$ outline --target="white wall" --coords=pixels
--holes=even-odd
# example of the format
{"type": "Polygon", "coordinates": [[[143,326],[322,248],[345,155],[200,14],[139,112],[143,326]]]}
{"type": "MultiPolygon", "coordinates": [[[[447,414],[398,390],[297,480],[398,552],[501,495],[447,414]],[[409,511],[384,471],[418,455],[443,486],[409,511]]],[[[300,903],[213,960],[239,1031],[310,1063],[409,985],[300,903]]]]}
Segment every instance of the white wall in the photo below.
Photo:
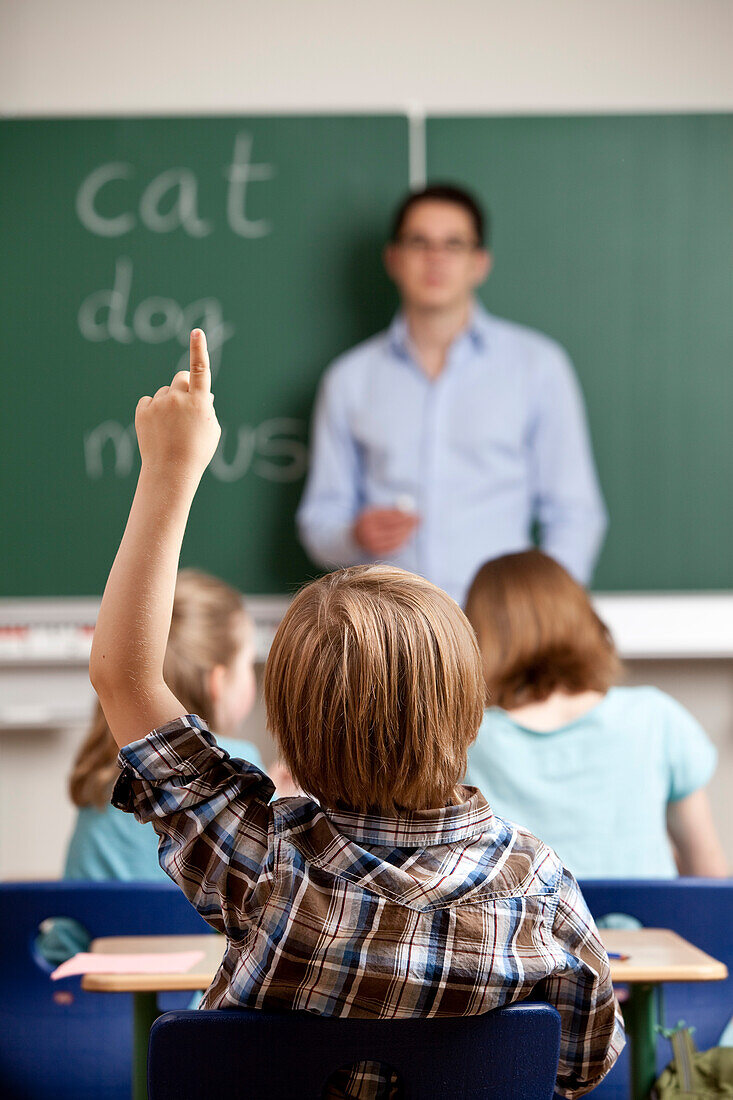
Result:
{"type": "Polygon", "coordinates": [[[389,110],[417,101],[431,111],[521,112],[671,110],[719,110],[733,107],[733,5],[727,0],[381,0],[243,0],[207,0],[206,4],[185,0],[2,0],[0,7],[0,105],[4,111],[35,114],[141,112],[196,113],[285,110],[389,110]]]}
{"type": "MultiPolygon", "coordinates": [[[[273,0],[194,3],[190,0],[126,0],[122,4],[93,0],[0,0],[0,112],[21,115],[403,110],[411,105],[432,112],[498,113],[733,110],[733,3],[725,0],[451,0],[273,0]]],[[[0,733],[0,877],[57,875],[72,815],[65,798],[65,779],[82,730],[0,733]]],[[[715,812],[733,862],[733,806],[728,795],[733,777],[733,686],[729,661],[640,664],[631,667],[632,682],[653,682],[677,695],[707,726],[721,750],[721,767],[712,788],[715,812]]],[[[260,710],[247,731],[265,744],[260,710]]]]}

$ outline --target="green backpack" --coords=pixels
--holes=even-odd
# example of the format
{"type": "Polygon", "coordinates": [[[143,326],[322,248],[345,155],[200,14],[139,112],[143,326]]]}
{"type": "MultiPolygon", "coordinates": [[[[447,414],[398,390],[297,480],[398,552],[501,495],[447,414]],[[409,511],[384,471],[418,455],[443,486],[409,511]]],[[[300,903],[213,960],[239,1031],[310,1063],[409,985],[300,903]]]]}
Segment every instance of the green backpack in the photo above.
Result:
{"type": "Polygon", "coordinates": [[[683,1026],[672,1032],[664,1031],[665,1036],[671,1039],[673,1050],[673,1060],[656,1082],[652,1095],[657,1100],[716,1100],[720,1098],[733,1098],[733,1047],[716,1047],[704,1052],[698,1052],[691,1036],[691,1029],[683,1026]]]}

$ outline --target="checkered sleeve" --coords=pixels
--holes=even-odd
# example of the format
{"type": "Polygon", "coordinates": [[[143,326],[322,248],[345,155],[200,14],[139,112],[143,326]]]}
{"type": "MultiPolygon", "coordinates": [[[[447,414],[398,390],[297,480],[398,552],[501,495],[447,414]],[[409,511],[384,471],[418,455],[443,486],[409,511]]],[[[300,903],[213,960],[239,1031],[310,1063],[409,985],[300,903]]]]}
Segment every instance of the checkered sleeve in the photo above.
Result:
{"type": "Polygon", "coordinates": [[[608,958],[590,913],[573,876],[564,869],[553,926],[554,945],[560,952],[559,965],[554,974],[543,982],[543,999],[554,1005],[561,1017],[560,1054],[556,1089],[558,1094],[570,1100],[590,1092],[611,1069],[625,1043],[622,1020],[611,982],[608,958]]]}
{"type": "Polygon", "coordinates": [[[274,791],[273,784],[255,765],[231,758],[215,741],[204,722],[195,715],[186,715],[154,731],[145,738],[123,747],[117,760],[122,770],[113,791],[112,802],[117,808],[133,813],[139,822],[151,822],[159,836],[159,863],[210,925],[234,939],[247,935],[247,916],[268,878],[269,801],[274,791]]]}

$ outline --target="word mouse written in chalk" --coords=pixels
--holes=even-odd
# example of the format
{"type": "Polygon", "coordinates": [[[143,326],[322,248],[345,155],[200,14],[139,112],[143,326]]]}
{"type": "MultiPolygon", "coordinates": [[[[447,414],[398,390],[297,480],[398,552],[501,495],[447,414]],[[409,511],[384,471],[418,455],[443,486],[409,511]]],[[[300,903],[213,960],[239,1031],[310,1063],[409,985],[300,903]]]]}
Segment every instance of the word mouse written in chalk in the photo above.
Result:
{"type": "MultiPolygon", "coordinates": [[[[298,418],[276,417],[254,425],[242,424],[233,429],[223,425],[221,440],[209,468],[210,476],[221,482],[235,482],[250,473],[266,481],[286,483],[301,479],[307,467],[308,453],[305,441],[306,422],[298,418]]],[[[85,470],[91,480],[106,478],[124,479],[134,473],[138,459],[134,424],[123,425],[115,421],[105,421],[87,432],[84,441],[85,470]]]]}

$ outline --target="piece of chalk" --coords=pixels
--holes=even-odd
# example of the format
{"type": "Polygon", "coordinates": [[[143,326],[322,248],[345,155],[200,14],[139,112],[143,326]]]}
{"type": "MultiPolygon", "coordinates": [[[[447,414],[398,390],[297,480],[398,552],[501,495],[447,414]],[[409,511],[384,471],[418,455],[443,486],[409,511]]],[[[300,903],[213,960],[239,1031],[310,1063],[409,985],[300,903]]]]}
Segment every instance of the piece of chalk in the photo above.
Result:
{"type": "Polygon", "coordinates": [[[411,494],[404,493],[397,496],[394,503],[396,508],[401,511],[407,513],[414,513],[417,509],[417,504],[415,499],[411,494]]]}

